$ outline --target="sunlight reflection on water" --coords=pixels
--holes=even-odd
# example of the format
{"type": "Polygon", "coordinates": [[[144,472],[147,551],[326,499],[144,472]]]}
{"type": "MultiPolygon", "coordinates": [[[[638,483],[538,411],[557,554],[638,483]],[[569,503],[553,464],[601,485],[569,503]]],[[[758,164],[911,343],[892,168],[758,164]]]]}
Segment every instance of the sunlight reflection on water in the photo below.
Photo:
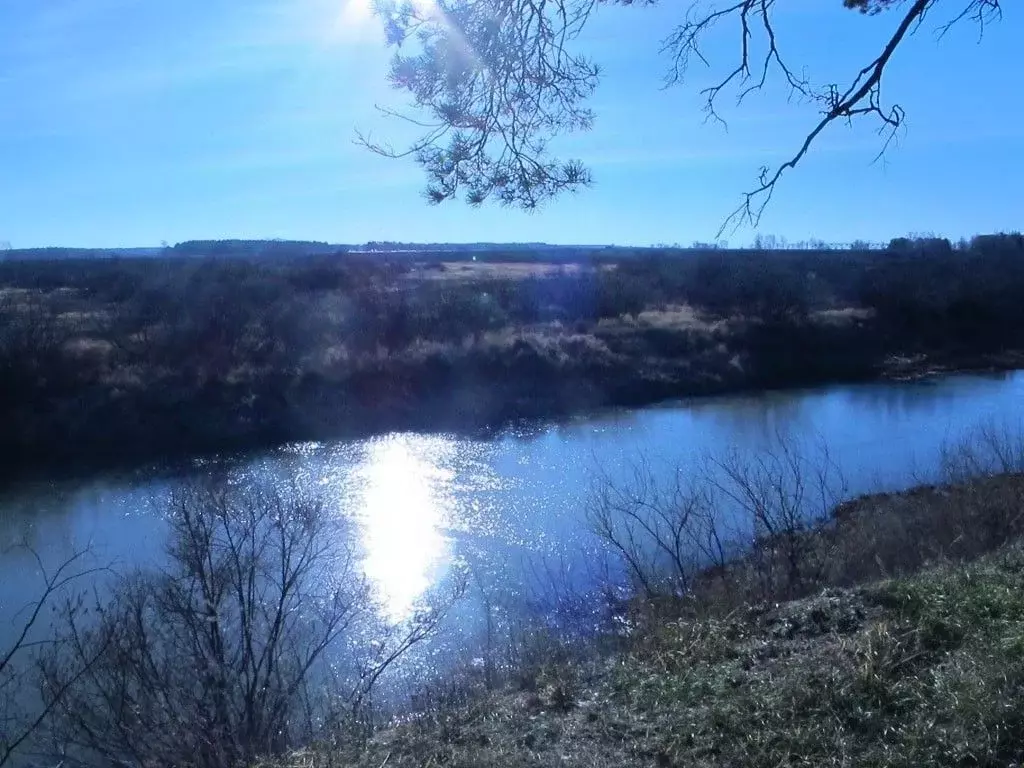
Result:
{"type": "MultiPolygon", "coordinates": [[[[639,455],[651,458],[657,466],[690,466],[705,452],[762,446],[778,428],[797,437],[821,436],[855,492],[880,491],[918,482],[936,467],[942,444],[989,420],[1020,423],[1024,418],[1024,372],[993,376],[956,376],[909,384],[873,384],[695,400],[635,410],[620,410],[504,433],[485,441],[452,435],[390,434],[371,439],[296,444],[258,456],[232,458],[225,463],[238,483],[279,483],[317,491],[347,520],[351,546],[377,593],[384,617],[397,623],[446,587],[457,567],[474,573],[473,588],[503,595],[546,590],[548,567],[578,575],[581,590],[601,574],[585,512],[586,493],[596,471],[623,472],[639,455]]],[[[178,475],[168,468],[127,478],[98,477],[84,482],[40,482],[0,498],[0,546],[23,539],[43,550],[48,562],[57,563],[77,546],[93,546],[97,565],[113,564],[119,571],[160,562],[165,553],[161,506],[178,475]]],[[[38,589],[38,574],[21,559],[0,556],[0,620],[13,603],[38,589]]],[[[477,608],[467,602],[446,632],[453,647],[472,635],[471,614],[477,608]]],[[[196,463],[196,473],[210,472],[218,460],[196,463]]]]}
{"type": "Polygon", "coordinates": [[[445,532],[448,524],[447,511],[455,504],[451,494],[456,472],[446,465],[456,447],[445,438],[403,434],[396,434],[369,441],[365,459],[354,468],[351,476],[350,497],[355,518],[360,525],[365,574],[373,584],[388,616],[394,620],[405,618],[436,578],[435,573],[443,564],[450,542],[445,532]]]}

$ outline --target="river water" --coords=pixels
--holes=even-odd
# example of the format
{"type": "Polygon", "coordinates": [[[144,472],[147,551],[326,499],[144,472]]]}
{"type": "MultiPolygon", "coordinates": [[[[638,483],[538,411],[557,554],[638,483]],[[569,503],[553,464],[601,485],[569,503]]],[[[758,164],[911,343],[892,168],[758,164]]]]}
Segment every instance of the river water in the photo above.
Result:
{"type": "MultiPolygon", "coordinates": [[[[350,519],[354,547],[389,619],[400,621],[430,590],[445,582],[455,564],[471,570],[479,591],[511,593],[544,584],[537,567],[586,574],[594,544],[585,521],[584,502],[596,472],[615,477],[643,455],[659,472],[695,461],[700,455],[734,447],[755,449],[779,434],[824,440],[854,493],[901,488],[933,476],[942,445],[987,422],[1019,424],[1024,420],[1024,372],[986,376],[957,375],[922,382],[855,385],[676,402],[634,410],[614,410],[561,423],[509,431],[485,441],[442,435],[394,433],[357,441],[296,445],[231,463],[233,473],[249,482],[295,481],[320,493],[337,513],[350,519]]],[[[122,569],[159,560],[165,542],[161,503],[177,476],[156,470],[127,477],[98,477],[87,481],[40,483],[9,493],[0,503],[0,545],[28,541],[51,565],[87,543],[95,560],[122,569]]],[[[0,557],[0,628],[39,587],[38,567],[26,553],[8,551],[0,557]]],[[[469,622],[465,614],[451,626],[448,643],[457,645],[469,622]]],[[[209,472],[208,463],[192,471],[209,472]]]]}

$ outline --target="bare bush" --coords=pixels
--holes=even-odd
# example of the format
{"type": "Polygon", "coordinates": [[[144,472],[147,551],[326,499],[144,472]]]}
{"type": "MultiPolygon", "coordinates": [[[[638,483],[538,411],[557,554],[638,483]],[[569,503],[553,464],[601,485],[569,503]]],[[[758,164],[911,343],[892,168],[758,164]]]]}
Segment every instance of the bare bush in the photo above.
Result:
{"type": "Polygon", "coordinates": [[[948,485],[955,485],[961,531],[958,535],[959,549],[969,550],[971,555],[999,546],[1021,533],[1024,522],[1024,443],[1024,426],[991,420],[982,423],[955,442],[943,445],[941,455],[942,481],[948,485]]]}
{"type": "Polygon", "coordinates": [[[710,459],[710,465],[716,470],[707,474],[707,480],[720,494],[725,503],[719,510],[720,515],[731,505],[746,518],[747,529],[753,534],[748,557],[756,572],[763,598],[793,597],[820,580],[828,558],[828,552],[822,550],[820,543],[806,534],[818,523],[828,518],[847,494],[847,484],[823,442],[813,446],[803,445],[784,435],[776,435],[772,443],[762,450],[751,452],[729,451],[724,456],[710,459]]]}
{"type": "Polygon", "coordinates": [[[621,481],[602,473],[594,483],[588,505],[588,515],[591,528],[612,550],[624,569],[633,588],[642,592],[649,598],[684,595],[689,592],[696,577],[710,569],[723,570],[729,558],[736,532],[730,529],[713,504],[712,487],[699,481],[688,483],[681,470],[674,473],[666,484],[659,482],[649,462],[641,457],[631,468],[625,480],[621,481]]]}
{"type": "Polygon", "coordinates": [[[326,723],[339,700],[354,706],[365,701],[386,668],[427,633],[435,621],[429,617],[407,630],[359,648],[354,630],[358,622],[372,613],[369,590],[337,528],[341,524],[318,499],[261,487],[250,491],[214,481],[185,485],[174,492],[170,503],[168,561],[164,569],[137,572],[122,580],[108,600],[97,602],[97,616],[87,620],[72,611],[66,615],[70,643],[45,659],[43,695],[56,710],[51,736],[65,754],[85,760],[155,766],[190,765],[221,768],[251,763],[257,756],[279,754],[303,742],[326,723]],[[99,656],[79,682],[60,702],[53,702],[51,692],[66,686],[72,671],[94,656],[99,656]],[[333,671],[356,648],[355,674],[341,680],[333,671]]]}
{"type": "Polygon", "coordinates": [[[611,549],[629,580],[631,589],[649,599],[664,597],[698,597],[706,603],[716,592],[727,598],[779,598],[799,595],[823,580],[830,554],[826,539],[809,535],[821,521],[828,518],[847,493],[846,484],[824,445],[808,447],[780,435],[764,450],[749,452],[732,451],[706,457],[687,474],[677,471],[667,483],[659,483],[646,459],[634,464],[624,481],[603,475],[595,482],[588,508],[591,528],[611,549]]]}
{"type": "Polygon", "coordinates": [[[1016,425],[989,420],[954,441],[948,441],[941,447],[940,468],[943,481],[951,483],[965,482],[973,479],[1001,474],[1013,474],[1024,473],[1024,430],[1020,424],[1016,425]]]}
{"type": "Polygon", "coordinates": [[[61,642],[61,638],[52,636],[45,625],[45,618],[62,597],[71,606],[81,605],[79,600],[68,597],[68,591],[99,569],[84,566],[88,550],[78,550],[53,569],[48,569],[37,551],[26,546],[26,550],[36,563],[43,585],[40,595],[12,615],[9,627],[11,637],[6,648],[0,648],[0,767],[12,761],[21,747],[34,736],[54,710],[95,661],[95,654],[83,654],[67,667],[60,684],[50,689],[45,702],[41,703],[31,697],[30,692],[39,655],[61,642]]]}

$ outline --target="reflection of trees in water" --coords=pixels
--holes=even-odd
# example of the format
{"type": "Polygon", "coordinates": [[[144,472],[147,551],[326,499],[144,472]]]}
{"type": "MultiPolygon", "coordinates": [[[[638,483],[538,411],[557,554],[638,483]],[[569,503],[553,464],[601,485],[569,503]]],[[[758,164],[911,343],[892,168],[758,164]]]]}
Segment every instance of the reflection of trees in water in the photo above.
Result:
{"type": "Polygon", "coordinates": [[[972,379],[910,382],[895,384],[873,384],[847,388],[845,396],[849,409],[853,412],[860,410],[878,412],[892,419],[924,416],[933,417],[944,417],[965,398],[982,396],[989,383],[972,379]]]}
{"type": "MultiPolygon", "coordinates": [[[[888,490],[893,487],[893,476],[898,474],[901,484],[934,481],[942,445],[959,440],[967,433],[990,421],[1018,418],[1024,398],[1024,377],[1019,373],[984,376],[957,376],[935,380],[893,385],[876,385],[846,388],[845,409],[856,419],[857,413],[872,412],[879,414],[875,419],[880,429],[861,439],[859,462],[872,466],[871,473],[885,472],[889,475],[888,490]]],[[[857,490],[870,490],[862,482],[857,490]]]]}
{"type": "Polygon", "coordinates": [[[712,399],[707,401],[695,400],[688,404],[699,440],[706,437],[714,439],[716,432],[721,436],[719,440],[732,445],[751,446],[763,445],[780,433],[795,433],[810,432],[820,427],[812,417],[817,410],[818,393],[797,392],[768,392],[755,395],[712,399]]]}
{"type": "Polygon", "coordinates": [[[0,517],[0,546],[10,546],[16,544],[26,544],[36,549],[57,548],[66,556],[72,549],[71,531],[62,523],[69,515],[72,508],[88,498],[87,494],[69,492],[47,485],[42,487],[25,489],[5,496],[2,501],[2,513],[0,517]]]}
{"type": "Polygon", "coordinates": [[[745,447],[766,446],[777,434],[825,437],[859,492],[923,479],[937,459],[937,452],[942,443],[994,416],[1018,411],[1024,399],[1024,375],[1017,373],[988,376],[958,376],[918,382],[853,385],[803,392],[766,393],[754,396],[692,402],[688,409],[689,419],[679,431],[691,430],[696,437],[691,439],[711,447],[724,444],[745,447]]]}
{"type": "Polygon", "coordinates": [[[583,438],[595,431],[610,429],[619,430],[626,430],[634,428],[642,424],[644,415],[650,411],[656,411],[663,406],[654,405],[646,408],[619,408],[615,407],[600,409],[584,418],[577,417],[564,420],[556,424],[554,431],[561,439],[568,440],[583,438]]]}

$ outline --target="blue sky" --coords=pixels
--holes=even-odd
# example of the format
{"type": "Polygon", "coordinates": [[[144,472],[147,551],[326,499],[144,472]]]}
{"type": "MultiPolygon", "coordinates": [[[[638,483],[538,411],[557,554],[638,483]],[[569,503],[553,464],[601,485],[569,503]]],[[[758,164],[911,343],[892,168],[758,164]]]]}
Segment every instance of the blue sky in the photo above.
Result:
{"type": "MultiPolygon", "coordinates": [[[[376,157],[352,142],[357,128],[400,140],[406,128],[381,119],[373,105],[401,106],[401,97],[386,87],[387,52],[375,23],[354,0],[0,0],[0,239],[19,247],[46,245],[116,246],[157,244],[195,238],[273,237],[352,242],[380,239],[423,241],[530,241],[641,244],[710,240],[760,168],[792,153],[814,118],[813,109],[789,102],[777,87],[727,113],[730,130],[704,123],[696,90],[708,75],[695,69],[690,86],[662,91],[659,43],[681,11],[678,2],[652,8],[601,8],[580,43],[606,68],[593,104],[599,117],[593,131],[563,140],[564,155],[579,157],[592,167],[597,185],[530,215],[493,206],[472,210],[460,202],[428,207],[420,195],[423,180],[415,164],[376,157]]],[[[907,111],[907,129],[884,163],[872,163],[880,143],[870,126],[834,126],[807,160],[786,178],[761,223],[761,231],[797,239],[876,240],[913,231],[953,235],[1021,228],[1024,209],[1024,106],[1020,99],[1022,9],[1008,2],[1003,21],[988,28],[983,42],[969,23],[936,40],[941,8],[894,59],[884,87],[907,111]]],[[[840,0],[786,0],[778,29],[794,60],[820,81],[839,80],[872,58],[894,15],[866,18],[841,8],[840,0]]],[[[709,59],[727,65],[736,48],[724,29],[708,45],[709,59]]],[[[754,234],[743,229],[731,238],[746,243],[754,234]]]]}

